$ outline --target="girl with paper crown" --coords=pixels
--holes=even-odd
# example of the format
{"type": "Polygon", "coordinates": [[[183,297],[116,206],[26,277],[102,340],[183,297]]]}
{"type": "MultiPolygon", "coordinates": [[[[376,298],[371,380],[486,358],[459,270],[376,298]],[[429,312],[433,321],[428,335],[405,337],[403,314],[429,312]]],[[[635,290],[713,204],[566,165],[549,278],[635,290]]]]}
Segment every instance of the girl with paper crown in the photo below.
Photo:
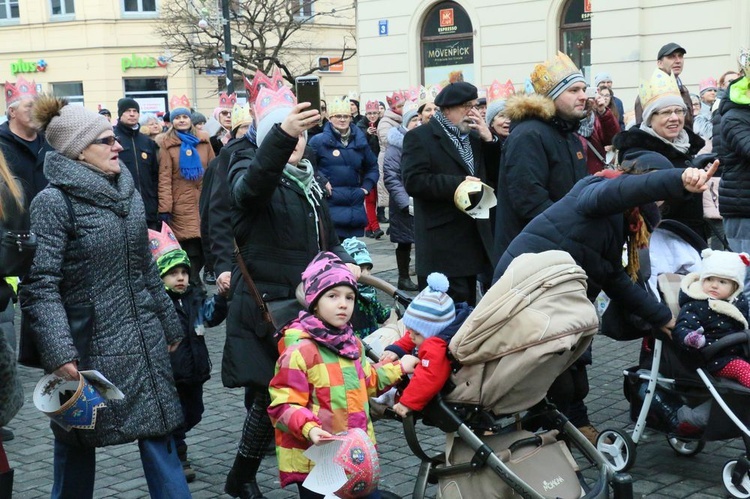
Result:
{"type": "Polygon", "coordinates": [[[199,201],[202,189],[204,171],[209,163],[215,156],[209,141],[209,133],[194,128],[191,117],[190,103],[186,96],[176,97],[171,99],[170,128],[157,139],[160,150],[158,193],[159,203],[158,210],[160,220],[169,224],[182,247],[187,253],[192,263],[190,281],[196,284],[200,282],[200,273],[205,260],[201,243],[199,201]]]}
{"type": "Polygon", "coordinates": [[[235,151],[230,164],[228,177],[234,234],[239,251],[238,265],[246,267],[248,279],[240,278],[233,289],[227,324],[227,335],[222,366],[222,380],[227,387],[249,387],[253,395],[235,460],[226,482],[225,491],[233,497],[261,498],[262,494],[257,484],[256,473],[274,433],[266,410],[270,402],[268,389],[278,352],[273,336],[275,328],[296,317],[300,309],[294,295],[305,267],[322,249],[327,249],[349,264],[355,273],[360,269],[341,246],[332,224],[322,188],[310,161],[304,158],[307,130],[319,122],[320,113],[316,110],[309,110],[309,103],[298,103],[290,90],[283,86],[279,91],[261,87],[254,103],[258,150],[248,148],[235,151]],[[254,287],[272,311],[275,327],[264,317],[252,291],[254,287]]]}
{"type": "MultiPolygon", "coordinates": [[[[296,482],[301,498],[314,497],[303,483],[315,465],[304,452],[311,446],[322,444],[334,434],[356,429],[366,431],[374,445],[376,439],[369,413],[369,398],[383,392],[401,378],[403,374],[413,372],[417,359],[407,355],[401,361],[385,362],[373,365],[366,358],[363,344],[354,334],[350,321],[353,312],[357,290],[356,278],[336,255],[322,251],[308,266],[302,274],[304,294],[308,309],[299,313],[298,317],[281,329],[278,347],[280,355],[276,368],[276,373],[270,384],[271,402],[267,410],[276,430],[276,447],[282,488],[296,482]]],[[[379,497],[376,483],[369,483],[360,497],[379,497]]]]}

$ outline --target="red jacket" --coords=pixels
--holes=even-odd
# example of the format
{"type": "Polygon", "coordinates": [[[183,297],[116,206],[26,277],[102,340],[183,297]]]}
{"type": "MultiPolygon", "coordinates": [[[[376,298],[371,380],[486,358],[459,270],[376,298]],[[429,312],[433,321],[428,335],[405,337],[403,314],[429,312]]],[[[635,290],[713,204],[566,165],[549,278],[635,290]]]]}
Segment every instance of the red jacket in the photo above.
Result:
{"type": "MultiPolygon", "coordinates": [[[[606,153],[605,146],[611,145],[615,135],[620,132],[619,124],[610,109],[606,109],[605,113],[600,115],[595,112],[594,128],[592,134],[587,140],[593,145],[602,157],[606,159],[606,153]]],[[[587,166],[589,174],[593,174],[604,169],[604,162],[599,159],[587,142],[584,137],[579,136],[587,155],[587,166]]]]}
{"type": "MultiPolygon", "coordinates": [[[[421,411],[430,400],[443,388],[451,373],[451,365],[447,355],[448,343],[439,337],[429,337],[419,346],[418,355],[420,362],[416,367],[408,385],[398,401],[413,411],[421,411]]],[[[415,345],[408,333],[393,344],[407,352],[413,352],[415,345]]]]}

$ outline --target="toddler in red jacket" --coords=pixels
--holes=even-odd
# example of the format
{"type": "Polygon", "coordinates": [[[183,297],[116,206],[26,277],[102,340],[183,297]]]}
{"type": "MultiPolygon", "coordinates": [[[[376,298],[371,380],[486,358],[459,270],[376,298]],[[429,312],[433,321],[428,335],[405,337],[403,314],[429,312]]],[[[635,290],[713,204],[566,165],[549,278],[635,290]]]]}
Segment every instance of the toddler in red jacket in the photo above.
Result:
{"type": "Polygon", "coordinates": [[[466,303],[455,304],[447,293],[449,285],[447,277],[440,273],[431,273],[427,279],[428,286],[410,303],[402,319],[408,333],[395,343],[386,348],[380,360],[394,360],[417,349],[418,362],[410,382],[393,408],[396,413],[403,417],[411,411],[421,411],[430,400],[443,388],[451,373],[451,365],[448,355],[448,343],[472,310],[466,303]]]}

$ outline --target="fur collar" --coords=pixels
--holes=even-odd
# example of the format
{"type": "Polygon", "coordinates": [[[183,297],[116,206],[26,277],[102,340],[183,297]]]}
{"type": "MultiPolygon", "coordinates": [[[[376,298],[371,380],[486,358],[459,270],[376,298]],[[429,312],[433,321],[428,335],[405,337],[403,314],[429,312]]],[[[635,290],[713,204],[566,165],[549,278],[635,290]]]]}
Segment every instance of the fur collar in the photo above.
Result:
{"type": "Polygon", "coordinates": [[[504,113],[512,122],[516,122],[529,119],[538,119],[544,121],[549,121],[555,116],[556,110],[553,100],[548,97],[537,94],[516,94],[507,99],[504,113]]]}
{"type": "Polygon", "coordinates": [[[731,302],[711,298],[703,292],[699,273],[690,273],[682,279],[681,288],[682,292],[689,297],[695,300],[706,300],[710,309],[718,313],[729,317],[741,323],[746,330],[748,327],[748,323],[742,313],[734,304],[735,300],[731,302]]]}
{"type": "MultiPolygon", "coordinates": [[[[643,149],[655,152],[664,156],[671,161],[682,161],[689,159],[688,155],[684,154],[663,141],[635,127],[627,131],[619,133],[614,137],[613,142],[614,148],[621,152],[630,149],[643,149]]],[[[705,141],[686,127],[690,143],[689,156],[696,155],[705,144],[705,141]]]]}

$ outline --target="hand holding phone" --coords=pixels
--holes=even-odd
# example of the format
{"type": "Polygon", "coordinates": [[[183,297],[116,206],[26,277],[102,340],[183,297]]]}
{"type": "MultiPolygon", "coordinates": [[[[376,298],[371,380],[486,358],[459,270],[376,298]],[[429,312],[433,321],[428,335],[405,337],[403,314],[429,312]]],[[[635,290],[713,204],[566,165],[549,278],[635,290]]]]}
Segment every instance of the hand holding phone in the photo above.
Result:
{"type": "Polygon", "coordinates": [[[313,109],[320,111],[321,104],[319,78],[316,76],[303,76],[295,78],[295,86],[298,103],[306,102],[310,103],[309,111],[313,109]]]}

